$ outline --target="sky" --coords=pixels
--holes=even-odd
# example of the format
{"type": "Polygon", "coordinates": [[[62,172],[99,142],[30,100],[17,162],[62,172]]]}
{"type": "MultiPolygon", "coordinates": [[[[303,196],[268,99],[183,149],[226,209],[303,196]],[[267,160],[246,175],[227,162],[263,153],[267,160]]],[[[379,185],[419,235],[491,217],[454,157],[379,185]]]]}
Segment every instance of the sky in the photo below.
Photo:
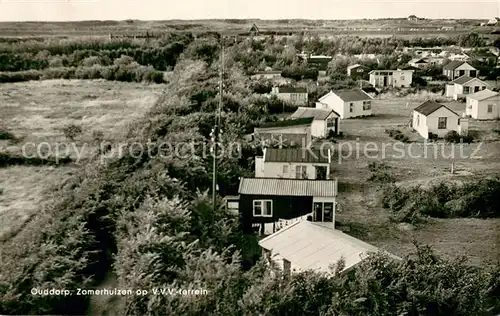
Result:
{"type": "Polygon", "coordinates": [[[413,14],[424,18],[457,18],[488,19],[494,16],[500,16],[500,0],[348,0],[179,0],[175,1],[171,0],[0,0],[0,21],[67,21],[90,20],[123,20],[128,19],[147,20],[192,19],[246,19],[250,18],[271,19],[362,19],[406,17],[413,14]]]}

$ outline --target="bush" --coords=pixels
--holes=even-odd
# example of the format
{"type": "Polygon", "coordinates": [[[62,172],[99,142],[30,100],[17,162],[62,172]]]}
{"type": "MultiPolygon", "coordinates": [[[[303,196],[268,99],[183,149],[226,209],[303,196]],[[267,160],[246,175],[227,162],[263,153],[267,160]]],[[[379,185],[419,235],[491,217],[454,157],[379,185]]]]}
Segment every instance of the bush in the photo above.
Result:
{"type": "Polygon", "coordinates": [[[444,138],[446,142],[451,143],[459,143],[460,141],[460,135],[455,131],[451,131],[447,133],[444,138]]]}
{"type": "Polygon", "coordinates": [[[70,124],[63,128],[62,131],[64,133],[65,137],[71,141],[74,141],[76,137],[80,136],[82,133],[82,128],[79,126],[72,124],[70,124]]]}
{"type": "Polygon", "coordinates": [[[0,127],[0,140],[16,140],[16,139],[15,135],[10,132],[9,131],[5,129],[0,127]]]}

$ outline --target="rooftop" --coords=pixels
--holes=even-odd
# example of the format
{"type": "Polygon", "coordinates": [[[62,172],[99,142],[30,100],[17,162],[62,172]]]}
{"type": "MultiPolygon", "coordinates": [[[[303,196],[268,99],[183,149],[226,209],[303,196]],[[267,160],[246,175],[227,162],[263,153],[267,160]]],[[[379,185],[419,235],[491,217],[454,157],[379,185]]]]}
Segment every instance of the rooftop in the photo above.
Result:
{"type": "Polygon", "coordinates": [[[314,119],[313,117],[303,117],[305,118],[293,119],[283,120],[281,121],[269,122],[262,124],[256,128],[262,128],[283,127],[293,126],[304,125],[310,125],[314,119]]]}
{"type": "Polygon", "coordinates": [[[313,163],[329,163],[328,151],[313,150],[309,150],[304,148],[288,148],[284,149],[274,148],[265,148],[264,158],[265,162],[290,162],[313,163]]]}
{"type": "Polygon", "coordinates": [[[336,194],[336,180],[314,180],[271,178],[241,178],[238,192],[239,194],[254,195],[281,196],[298,196],[321,197],[334,197],[336,194]]]}
{"type": "Polygon", "coordinates": [[[278,87],[275,87],[278,89],[278,93],[307,93],[307,89],[304,87],[283,86],[282,86],[278,87]]]}
{"type": "Polygon", "coordinates": [[[470,77],[465,75],[463,76],[462,76],[458,78],[451,82],[454,83],[459,84],[461,85],[466,83],[474,79],[477,79],[472,77],[470,77]]]}
{"type": "Polygon", "coordinates": [[[332,92],[346,102],[357,101],[370,100],[373,98],[361,89],[354,89],[352,90],[348,90],[332,91],[332,92]]]}
{"type": "MultiPolygon", "coordinates": [[[[314,270],[318,272],[328,272],[330,264],[336,264],[342,257],[345,261],[344,271],[347,270],[363,261],[369,254],[379,252],[378,248],[346,234],[338,230],[311,222],[301,220],[261,240],[259,243],[262,248],[269,250],[274,254],[289,261],[292,268],[300,271],[309,270],[314,270]]],[[[391,255],[394,259],[399,259],[398,257],[391,255]]]]}
{"type": "Polygon", "coordinates": [[[454,60],[456,61],[452,61],[444,66],[443,69],[446,70],[454,70],[466,62],[462,61],[454,60]]]}
{"type": "Polygon", "coordinates": [[[329,109],[323,109],[304,107],[300,107],[289,117],[294,119],[305,118],[309,118],[311,117],[315,119],[313,120],[324,120],[333,113],[337,117],[341,117],[338,113],[333,110],[329,109]]]}
{"type": "Polygon", "coordinates": [[[428,100],[417,107],[413,110],[427,116],[434,112],[442,107],[446,108],[453,113],[458,116],[459,115],[444,105],[436,102],[434,101],[428,100]]]}
{"type": "Polygon", "coordinates": [[[472,99],[473,100],[477,100],[479,101],[484,100],[500,94],[498,93],[488,89],[486,89],[469,95],[468,98],[472,99]]]}

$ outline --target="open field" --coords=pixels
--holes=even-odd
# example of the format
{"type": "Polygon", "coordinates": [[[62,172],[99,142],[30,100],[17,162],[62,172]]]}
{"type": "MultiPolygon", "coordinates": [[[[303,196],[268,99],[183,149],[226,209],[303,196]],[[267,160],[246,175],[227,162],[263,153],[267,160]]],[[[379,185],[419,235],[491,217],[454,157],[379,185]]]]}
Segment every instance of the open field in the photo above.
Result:
{"type": "MultiPolygon", "coordinates": [[[[52,80],[13,84],[0,84],[0,109],[2,124],[21,141],[17,143],[0,140],[0,152],[20,153],[23,146],[28,143],[39,144],[46,142],[52,145],[68,142],[60,130],[67,124],[72,123],[82,126],[83,135],[75,140],[76,147],[86,150],[80,152],[87,156],[92,153],[92,133],[96,130],[102,131],[106,140],[115,144],[124,138],[130,123],[139,118],[152,106],[164,87],[163,85],[149,85],[100,81],[82,81],[52,80]]],[[[7,166],[0,169],[0,241],[16,233],[33,214],[40,212],[47,203],[51,203],[51,191],[54,185],[59,185],[78,169],[78,164],[53,167],[43,166],[7,166]]],[[[35,146],[29,146],[27,152],[34,150],[35,146]]],[[[74,159],[75,152],[70,151],[74,159]]]]}
{"type": "Polygon", "coordinates": [[[106,36],[110,34],[117,35],[143,35],[147,32],[155,36],[167,32],[189,32],[198,33],[210,31],[234,34],[248,32],[253,22],[256,24],[261,32],[300,32],[304,31],[317,34],[326,34],[369,36],[399,35],[407,37],[445,36],[452,36],[473,30],[486,34],[491,32],[493,28],[477,27],[483,20],[423,20],[415,22],[404,19],[386,19],[368,20],[361,20],[198,20],[140,21],[136,20],[116,21],[51,22],[0,22],[0,36],[16,36],[21,37],[52,36],[57,37],[72,36],[106,36]],[[441,27],[453,27],[453,30],[442,30],[441,27]]]}
{"type": "MultiPolygon", "coordinates": [[[[345,138],[338,143],[347,142],[352,144],[353,151],[348,158],[347,145],[338,145],[343,151],[344,158],[333,162],[333,174],[337,177],[342,187],[339,195],[340,211],[336,217],[339,222],[349,227],[353,235],[402,256],[410,253],[413,249],[413,241],[433,246],[438,253],[448,257],[467,255],[473,264],[499,264],[500,257],[497,250],[500,243],[500,219],[434,219],[415,230],[407,230],[389,220],[389,211],[382,208],[378,203],[380,196],[380,184],[367,181],[371,174],[367,164],[374,161],[382,161],[389,167],[388,172],[395,177],[398,185],[426,185],[443,181],[461,181],[471,177],[481,177],[500,173],[500,136],[491,130],[500,128],[500,121],[470,121],[470,128],[482,143],[463,144],[464,158],[460,158],[460,148],[458,144],[453,151],[450,144],[439,143],[427,151],[428,157],[424,156],[426,151],[422,138],[407,127],[412,110],[427,98],[427,96],[410,96],[400,99],[374,100],[372,109],[374,116],[370,118],[342,120],[340,128],[345,134],[345,138]],[[385,134],[385,129],[399,129],[409,136],[412,143],[402,145],[405,155],[396,152],[392,146],[396,141],[385,134]],[[454,160],[456,170],[455,174],[449,173],[454,160]],[[455,160],[449,155],[455,152],[455,160]],[[357,156],[356,143],[360,149],[357,156]],[[434,148],[438,148],[436,156],[434,148]]],[[[458,113],[465,111],[465,104],[457,102],[442,102],[458,113]]]]}

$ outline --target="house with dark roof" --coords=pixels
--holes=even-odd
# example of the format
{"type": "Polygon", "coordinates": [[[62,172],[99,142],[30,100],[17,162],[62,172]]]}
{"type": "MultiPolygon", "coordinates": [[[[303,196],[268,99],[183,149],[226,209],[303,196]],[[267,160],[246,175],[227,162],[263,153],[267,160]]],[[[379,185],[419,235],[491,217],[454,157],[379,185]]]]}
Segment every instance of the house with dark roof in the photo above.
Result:
{"type": "Polygon", "coordinates": [[[371,107],[372,97],[361,89],[351,89],[353,90],[330,91],[319,99],[316,103],[316,108],[321,109],[331,109],[340,115],[341,119],[351,118],[355,117],[368,116],[372,114],[371,107]]]}
{"type": "Polygon", "coordinates": [[[475,119],[484,120],[489,120],[496,119],[500,118],[500,94],[488,89],[487,89],[468,95],[466,99],[466,115],[467,115],[475,119]]]}
{"type": "Polygon", "coordinates": [[[277,96],[281,100],[290,104],[299,106],[303,106],[307,105],[308,99],[308,93],[305,87],[281,86],[277,86],[272,88],[271,94],[277,96]]]}
{"type": "Polygon", "coordinates": [[[313,118],[311,125],[311,135],[314,137],[319,137],[323,138],[328,136],[332,133],[335,135],[337,135],[339,131],[339,127],[340,115],[332,109],[325,108],[325,109],[314,108],[304,107],[300,107],[289,117],[292,119],[313,118]]]}
{"type": "Polygon", "coordinates": [[[281,148],[285,147],[307,147],[312,139],[311,128],[314,117],[303,117],[305,118],[293,119],[289,119],[261,124],[260,126],[254,127],[254,131],[253,135],[254,139],[260,142],[263,147],[277,147],[281,148]]]}
{"type": "Polygon", "coordinates": [[[304,148],[264,148],[263,152],[263,156],[259,156],[255,157],[255,178],[277,178],[300,179],[312,179],[323,180],[328,179],[330,174],[331,154],[330,148],[322,151],[318,149],[304,148]]]}
{"type": "Polygon", "coordinates": [[[250,233],[256,229],[260,229],[261,233],[265,233],[266,224],[272,224],[271,233],[275,232],[277,229],[276,225],[283,220],[290,220],[305,216],[310,216],[313,221],[334,225],[337,189],[338,185],[336,180],[321,180],[299,179],[275,178],[241,178],[238,190],[239,200],[240,223],[244,233],[250,233]]]}
{"type": "Polygon", "coordinates": [[[300,220],[293,223],[271,235],[259,241],[259,245],[264,249],[264,254],[281,269],[287,275],[297,272],[301,272],[311,270],[322,273],[331,273],[330,267],[343,259],[344,263],[344,267],[340,272],[346,273],[368,258],[370,254],[379,253],[383,253],[393,260],[402,260],[400,258],[354,237],[335,229],[333,225],[311,221],[300,220]]]}
{"type": "Polygon", "coordinates": [[[423,137],[426,139],[432,139],[434,135],[438,138],[443,138],[449,131],[455,131],[460,134],[466,133],[468,129],[468,119],[464,117],[462,118],[455,112],[446,106],[442,104],[429,100],[420,105],[413,110],[412,121],[412,128],[416,131],[423,137]]]}
{"type": "Polygon", "coordinates": [[[282,76],[282,72],[278,70],[268,70],[266,71],[260,71],[255,73],[250,76],[251,79],[258,80],[264,79],[271,80],[277,80],[284,79],[282,76]]]}
{"type": "Polygon", "coordinates": [[[450,62],[443,67],[443,75],[445,75],[450,80],[454,80],[460,77],[464,76],[473,77],[477,77],[478,73],[477,69],[472,66],[467,62],[465,61],[455,60],[450,62]]]}
{"type": "Polygon", "coordinates": [[[369,83],[375,87],[381,88],[388,87],[401,88],[410,87],[412,80],[414,70],[408,70],[399,69],[395,70],[373,70],[369,72],[369,83]]]}
{"type": "Polygon", "coordinates": [[[251,33],[249,34],[255,35],[259,33],[259,29],[255,23],[253,23],[249,31],[251,33]]]}
{"type": "Polygon", "coordinates": [[[347,75],[355,80],[360,79],[368,79],[368,75],[369,69],[368,67],[358,64],[354,64],[347,67],[347,75]]]}
{"type": "Polygon", "coordinates": [[[420,19],[415,15],[411,15],[409,16],[408,16],[407,20],[410,21],[417,21],[420,19]]]}
{"type": "Polygon", "coordinates": [[[455,100],[466,97],[471,94],[481,91],[487,88],[488,84],[475,77],[463,76],[456,79],[450,83],[446,85],[446,96],[451,97],[455,100]]]}
{"type": "Polygon", "coordinates": [[[408,65],[417,69],[424,69],[428,67],[429,65],[429,63],[425,60],[427,59],[421,58],[414,58],[408,62],[408,65]]]}

